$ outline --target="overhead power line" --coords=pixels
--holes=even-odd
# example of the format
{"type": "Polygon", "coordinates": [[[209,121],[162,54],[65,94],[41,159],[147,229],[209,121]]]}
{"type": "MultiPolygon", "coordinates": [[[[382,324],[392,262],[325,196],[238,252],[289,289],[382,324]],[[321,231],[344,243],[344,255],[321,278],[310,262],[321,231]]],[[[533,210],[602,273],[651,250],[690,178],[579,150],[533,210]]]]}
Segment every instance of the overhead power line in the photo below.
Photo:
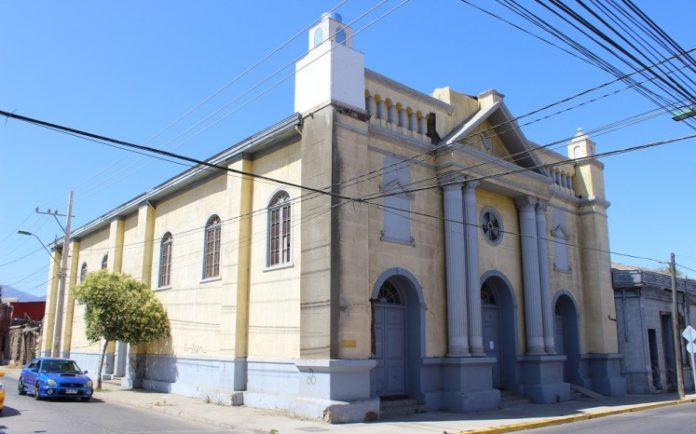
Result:
{"type": "MultiPolygon", "coordinates": [[[[639,69],[640,65],[650,63],[650,56],[636,50],[623,46],[584,17],[560,0],[541,1],[535,0],[535,4],[552,14],[636,72],[642,71],[642,76],[656,78],[649,82],[652,86],[637,85],[635,81],[604,58],[582,44],[576,35],[569,35],[551,22],[532,11],[531,5],[525,6],[514,0],[495,0],[502,6],[556,38],[593,64],[617,77],[624,76],[627,83],[633,86],[635,90],[658,106],[663,107],[671,116],[676,111],[684,107],[680,100],[693,101],[693,92],[689,92],[690,87],[686,81],[679,79],[683,74],[679,73],[677,78],[667,76],[658,68],[654,71],[645,68],[639,69]]],[[[460,0],[465,4],[472,6],[526,33],[530,32],[507,20],[501,18],[479,6],[474,6],[467,2],[460,0]]],[[[691,55],[686,55],[685,50],[673,50],[666,50],[669,56],[682,53],[678,60],[688,66],[691,55]]],[[[599,17],[606,23],[610,32],[617,31],[607,22],[614,17],[605,18],[599,17]]],[[[696,130],[696,123],[691,119],[685,119],[684,123],[696,130]]],[[[583,3],[594,15],[599,16],[598,12],[593,10],[583,3]]],[[[629,25],[625,22],[621,22],[622,28],[629,25]]],[[[664,69],[671,69],[672,65],[665,65],[664,69]]],[[[580,4],[583,0],[577,0],[580,4]]]]}
{"type": "Polygon", "coordinates": [[[356,199],[337,194],[332,192],[266,176],[227,167],[190,157],[180,154],[143,145],[133,143],[61,125],[1,110],[0,115],[17,120],[57,131],[103,142],[110,143],[125,147],[180,160],[199,165],[254,178],[272,182],[316,193],[353,201],[356,201],[356,199]]]}
{"type": "MultiPolygon", "coordinates": [[[[468,178],[466,181],[478,181],[520,173],[545,168],[560,166],[594,160],[598,158],[614,156],[646,149],[686,140],[696,138],[696,134],[693,134],[685,136],[664,140],[649,143],[596,154],[584,157],[563,159],[559,161],[541,164],[530,167],[521,167],[502,172],[468,178]]],[[[376,199],[385,197],[422,191],[449,185],[453,185],[456,183],[443,183],[441,184],[433,185],[419,188],[407,189],[365,197],[360,201],[367,202],[376,199]]],[[[463,172],[463,170],[455,172],[463,172]]]]}

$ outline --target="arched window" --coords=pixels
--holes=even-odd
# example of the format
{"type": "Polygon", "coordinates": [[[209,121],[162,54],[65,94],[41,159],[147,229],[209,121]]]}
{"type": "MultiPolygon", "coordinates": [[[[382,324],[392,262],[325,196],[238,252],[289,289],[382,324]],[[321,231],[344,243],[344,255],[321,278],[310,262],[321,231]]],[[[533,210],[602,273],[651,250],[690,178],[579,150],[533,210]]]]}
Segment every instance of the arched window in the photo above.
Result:
{"type": "Polygon", "coordinates": [[[81,284],[85,279],[88,271],[86,262],[84,263],[83,263],[80,270],[79,281],[81,284]]]}
{"type": "Polygon", "coordinates": [[[221,219],[216,215],[212,215],[206,224],[205,233],[205,238],[203,275],[203,279],[205,279],[219,276],[220,250],[221,228],[221,219]]]}
{"type": "Polygon", "coordinates": [[[160,250],[159,279],[158,285],[160,288],[170,286],[171,267],[172,255],[172,243],[173,239],[171,233],[167,232],[162,238],[160,250]]]}
{"type": "Polygon", "coordinates": [[[336,42],[343,45],[346,45],[346,34],[345,30],[342,28],[336,31],[335,38],[336,42]]]}
{"type": "Polygon", "coordinates": [[[324,40],[323,29],[321,28],[317,28],[314,33],[313,44],[313,48],[314,48],[320,45],[324,40]]]}
{"type": "Polygon", "coordinates": [[[108,253],[104,255],[101,262],[101,268],[102,270],[106,270],[108,266],[108,253]]]}
{"type": "Polygon", "coordinates": [[[283,264],[290,263],[291,259],[291,210],[289,196],[286,192],[282,191],[274,196],[270,203],[268,210],[268,249],[267,262],[268,266],[273,266],[283,264]]]}
{"type": "Polygon", "coordinates": [[[385,281],[380,288],[378,295],[377,301],[380,303],[395,304],[403,304],[400,293],[396,287],[389,281],[385,281]]]}

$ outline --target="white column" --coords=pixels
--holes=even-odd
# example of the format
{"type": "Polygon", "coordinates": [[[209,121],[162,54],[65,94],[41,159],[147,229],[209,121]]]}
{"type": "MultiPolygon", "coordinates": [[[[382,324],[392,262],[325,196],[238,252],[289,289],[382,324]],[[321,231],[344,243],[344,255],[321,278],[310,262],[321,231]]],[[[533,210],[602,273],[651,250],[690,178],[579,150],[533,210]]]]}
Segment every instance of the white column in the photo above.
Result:
{"type": "Polygon", "coordinates": [[[462,177],[444,175],[439,180],[443,190],[445,226],[446,286],[447,297],[448,335],[448,356],[453,357],[467,356],[469,352],[467,324],[467,303],[465,289],[466,274],[465,269],[465,263],[462,188],[462,177]]]}
{"type": "Polygon", "coordinates": [[[538,256],[540,280],[540,293],[541,297],[545,351],[550,354],[555,353],[553,310],[550,292],[550,284],[549,265],[547,232],[545,211],[547,206],[547,201],[538,201],[536,208],[536,218],[538,249],[538,256]]]}
{"type": "Polygon", "coordinates": [[[538,261],[538,247],[535,208],[537,201],[529,196],[514,200],[519,210],[521,248],[523,275],[526,340],[528,354],[544,354],[543,324],[541,307],[539,262],[538,261]]]}
{"type": "Polygon", "coordinates": [[[481,284],[480,280],[478,242],[479,226],[477,216],[477,210],[476,189],[479,184],[479,181],[467,181],[464,188],[464,216],[466,251],[466,268],[468,303],[469,335],[470,350],[473,355],[484,355],[482,335],[481,302],[481,284]]]}

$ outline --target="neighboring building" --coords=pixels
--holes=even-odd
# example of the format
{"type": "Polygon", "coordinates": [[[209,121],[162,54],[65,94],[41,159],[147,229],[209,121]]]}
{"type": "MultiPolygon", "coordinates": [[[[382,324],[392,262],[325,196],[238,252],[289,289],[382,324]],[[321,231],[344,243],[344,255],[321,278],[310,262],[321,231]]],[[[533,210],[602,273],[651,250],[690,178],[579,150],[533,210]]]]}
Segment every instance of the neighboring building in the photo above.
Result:
{"type": "Polygon", "coordinates": [[[9,335],[10,325],[11,327],[12,313],[13,309],[10,303],[0,303],[0,360],[4,365],[10,357],[9,335]]]}
{"type": "Polygon", "coordinates": [[[39,321],[43,320],[45,312],[45,301],[12,301],[10,303],[13,309],[12,314],[12,319],[29,319],[39,321]]]}
{"type": "MultiPolygon", "coordinates": [[[[677,387],[672,325],[672,283],[670,274],[613,263],[612,273],[620,351],[623,356],[622,365],[622,374],[626,378],[628,392],[636,394],[675,391],[677,387]]],[[[690,358],[686,348],[687,341],[681,337],[681,333],[688,324],[696,327],[696,281],[679,277],[677,281],[677,294],[678,328],[680,334],[682,369],[686,391],[693,389],[693,378],[690,371],[690,358]]]]}
{"type": "Polygon", "coordinates": [[[27,348],[24,353],[29,354],[31,349],[35,348],[35,346],[17,343],[24,338],[22,333],[15,330],[19,325],[23,330],[25,324],[32,324],[31,328],[34,334],[30,339],[37,342],[34,336],[39,328],[35,325],[40,323],[44,317],[45,309],[45,301],[19,301],[15,298],[3,298],[4,303],[0,305],[0,335],[1,351],[3,362],[23,360],[18,356],[20,348],[27,348]]]}
{"type": "MultiPolygon", "coordinates": [[[[569,383],[577,383],[605,394],[623,394],[610,272],[603,165],[591,158],[546,168],[544,163],[564,162],[565,156],[540,148],[525,138],[499,93],[490,90],[474,98],[443,87],[429,96],[365,68],[362,54],[352,48],[351,30],[331,15],[310,31],[310,53],[297,63],[295,105],[297,113],[212,157],[210,163],[291,183],[283,185],[198,165],[75,230],[71,248],[70,289],[89,272],[102,268],[128,273],[150,284],[168,311],[173,335],[163,343],[129,348],[121,343],[108,349],[108,372],[135,386],[255,406],[284,408],[295,414],[336,421],[359,420],[380,409],[380,398],[414,398],[430,409],[465,411],[498,408],[501,389],[524,395],[536,402],[555,402],[569,399],[569,383]],[[324,190],[333,195],[301,190],[298,185],[324,190]],[[360,199],[379,195],[369,203],[360,199]]],[[[75,305],[68,292],[62,351],[94,373],[100,345],[85,340],[83,307],[75,305]]],[[[580,131],[567,147],[572,158],[593,156],[596,145],[580,131]]],[[[52,342],[58,278],[49,289],[45,342],[52,342]]],[[[60,244],[56,244],[54,262],[60,262],[60,244]]]]}

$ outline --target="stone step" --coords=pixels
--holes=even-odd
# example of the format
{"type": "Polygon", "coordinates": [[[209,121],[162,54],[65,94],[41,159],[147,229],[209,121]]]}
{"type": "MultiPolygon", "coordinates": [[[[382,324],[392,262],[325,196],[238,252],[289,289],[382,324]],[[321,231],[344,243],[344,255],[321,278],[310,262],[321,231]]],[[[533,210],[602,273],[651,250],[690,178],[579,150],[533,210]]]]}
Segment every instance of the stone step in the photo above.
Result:
{"type": "Polygon", "coordinates": [[[426,412],[425,407],[418,403],[418,401],[414,399],[397,399],[393,400],[381,400],[380,405],[380,418],[388,418],[426,412]]]}
{"type": "Polygon", "coordinates": [[[122,377],[116,377],[109,375],[109,377],[107,378],[103,376],[102,379],[102,383],[115,385],[120,386],[121,384],[122,377]]]}
{"type": "Polygon", "coordinates": [[[530,399],[513,393],[510,391],[501,391],[501,400],[499,404],[499,408],[509,408],[531,403],[530,399]]]}
{"type": "Polygon", "coordinates": [[[600,394],[582,386],[576,384],[570,383],[570,387],[571,393],[573,399],[588,399],[586,398],[595,399],[600,399],[604,398],[604,395],[600,394]]]}

